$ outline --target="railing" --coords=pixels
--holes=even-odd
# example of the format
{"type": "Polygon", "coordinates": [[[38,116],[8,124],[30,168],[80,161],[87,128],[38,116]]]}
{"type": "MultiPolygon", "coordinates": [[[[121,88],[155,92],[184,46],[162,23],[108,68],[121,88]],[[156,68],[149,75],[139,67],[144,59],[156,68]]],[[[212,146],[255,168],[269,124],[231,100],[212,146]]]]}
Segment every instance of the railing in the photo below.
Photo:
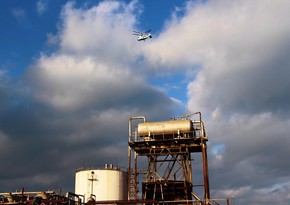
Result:
{"type": "MultiPolygon", "coordinates": [[[[138,124],[138,122],[142,122],[140,123],[143,124],[143,122],[147,122],[145,117],[143,116],[134,116],[129,119],[129,137],[128,142],[131,143],[145,141],[165,140],[172,139],[172,140],[176,139],[199,138],[199,139],[207,141],[208,140],[204,127],[200,111],[195,113],[185,115],[178,118],[178,120],[190,120],[192,124],[192,130],[187,130],[183,132],[178,130],[179,129],[175,130],[171,133],[165,132],[167,133],[163,133],[159,131],[158,133],[150,132],[147,134],[141,133],[137,133],[136,127],[138,124]],[[193,117],[193,116],[197,116],[198,117],[193,117]]],[[[171,125],[165,124],[168,122],[164,121],[163,120],[164,125],[171,125]]],[[[158,122],[162,124],[162,121],[158,122]]]]}
{"type": "Polygon", "coordinates": [[[76,172],[90,170],[116,170],[126,172],[128,171],[127,168],[124,167],[111,164],[107,164],[103,165],[89,166],[84,166],[77,169],[76,172]]]}

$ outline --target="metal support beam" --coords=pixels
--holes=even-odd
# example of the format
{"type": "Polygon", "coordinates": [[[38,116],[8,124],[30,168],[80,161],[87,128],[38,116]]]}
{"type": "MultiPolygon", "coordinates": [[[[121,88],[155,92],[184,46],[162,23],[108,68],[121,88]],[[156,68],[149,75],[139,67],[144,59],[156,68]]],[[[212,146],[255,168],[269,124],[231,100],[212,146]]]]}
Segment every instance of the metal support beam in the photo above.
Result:
{"type": "Polygon", "coordinates": [[[205,143],[206,142],[202,143],[202,154],[203,170],[204,186],[204,198],[206,202],[206,204],[209,204],[210,194],[209,183],[208,170],[207,153],[207,148],[205,143]]]}

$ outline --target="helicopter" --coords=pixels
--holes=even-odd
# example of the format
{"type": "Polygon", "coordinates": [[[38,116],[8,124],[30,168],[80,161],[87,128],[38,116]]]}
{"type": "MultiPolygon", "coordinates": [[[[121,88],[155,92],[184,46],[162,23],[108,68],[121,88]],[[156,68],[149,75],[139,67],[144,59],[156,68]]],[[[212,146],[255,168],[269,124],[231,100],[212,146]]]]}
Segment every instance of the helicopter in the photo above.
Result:
{"type": "Polygon", "coordinates": [[[144,40],[144,41],[149,38],[152,38],[152,36],[150,32],[152,30],[148,30],[144,32],[133,31],[133,35],[137,35],[138,36],[137,40],[140,41],[144,40]]]}

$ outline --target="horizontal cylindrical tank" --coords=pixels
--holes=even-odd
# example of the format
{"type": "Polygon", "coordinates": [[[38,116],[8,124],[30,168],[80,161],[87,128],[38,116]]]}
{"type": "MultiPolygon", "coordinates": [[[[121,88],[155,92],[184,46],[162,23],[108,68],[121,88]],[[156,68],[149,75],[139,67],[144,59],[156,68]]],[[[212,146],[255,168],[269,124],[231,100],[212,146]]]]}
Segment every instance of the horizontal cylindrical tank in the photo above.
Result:
{"type": "Polygon", "coordinates": [[[79,194],[84,196],[84,201],[87,202],[91,197],[97,201],[116,200],[127,200],[127,172],[113,167],[112,165],[108,166],[108,164],[105,169],[82,169],[76,172],[75,179],[75,194],[79,194]]]}
{"type": "Polygon", "coordinates": [[[136,127],[136,131],[138,136],[142,136],[159,135],[169,134],[184,133],[188,133],[193,131],[193,125],[191,120],[189,119],[183,119],[181,120],[174,120],[155,122],[149,122],[139,123],[136,127]]]}

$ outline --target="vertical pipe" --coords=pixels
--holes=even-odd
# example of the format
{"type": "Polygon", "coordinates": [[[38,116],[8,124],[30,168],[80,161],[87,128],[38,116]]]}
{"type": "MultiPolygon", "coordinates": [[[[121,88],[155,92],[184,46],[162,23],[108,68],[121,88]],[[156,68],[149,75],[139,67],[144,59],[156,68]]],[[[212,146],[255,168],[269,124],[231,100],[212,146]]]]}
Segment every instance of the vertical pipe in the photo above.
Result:
{"type": "Polygon", "coordinates": [[[134,152],[134,165],[135,163],[134,170],[134,186],[133,184],[134,188],[134,200],[137,200],[138,182],[137,175],[138,175],[137,170],[138,172],[137,167],[137,154],[138,153],[134,152]]]}
{"type": "MultiPolygon", "coordinates": [[[[128,147],[128,165],[127,180],[127,188],[128,200],[132,199],[131,198],[131,148],[129,144],[128,147]]],[[[131,123],[132,119],[130,117],[129,121],[128,126],[129,124],[128,130],[129,128],[128,133],[128,143],[132,142],[131,141],[131,131],[132,133],[131,128],[131,123]]]]}
{"type": "Polygon", "coordinates": [[[157,174],[157,162],[158,164],[157,160],[157,156],[155,155],[154,154],[153,163],[153,168],[154,172],[153,173],[153,181],[156,181],[157,180],[156,176],[157,176],[156,172],[157,174]]]}
{"type": "Polygon", "coordinates": [[[24,187],[22,187],[21,190],[21,202],[24,202],[24,187]]]}
{"type": "Polygon", "coordinates": [[[203,142],[202,145],[202,153],[203,169],[204,185],[204,196],[206,204],[209,204],[210,195],[209,186],[208,168],[207,157],[207,152],[205,142],[203,142]]]}
{"type": "Polygon", "coordinates": [[[137,155],[134,149],[135,148],[134,146],[130,147],[130,143],[133,142],[133,143],[137,141],[137,134],[135,131],[135,138],[132,138],[133,134],[132,127],[132,121],[134,120],[143,119],[143,122],[147,121],[145,120],[147,119],[143,116],[134,116],[130,118],[129,119],[129,123],[128,130],[129,134],[128,139],[129,146],[128,147],[128,185],[127,184],[128,190],[128,200],[133,199],[137,199],[137,155]],[[135,168],[131,167],[132,163],[131,161],[133,150],[134,152],[134,167],[135,168]],[[133,175],[132,173],[133,170],[133,175]]]}
{"type": "Polygon", "coordinates": [[[130,146],[128,146],[128,164],[127,179],[127,187],[128,191],[127,189],[128,197],[127,195],[128,199],[129,200],[130,200],[131,186],[130,188],[131,180],[131,153],[130,146]]]}
{"type": "Polygon", "coordinates": [[[192,172],[192,164],[191,159],[192,161],[191,157],[191,153],[189,152],[188,156],[189,154],[188,158],[189,156],[188,161],[188,165],[189,171],[188,172],[189,176],[189,180],[192,184],[193,183],[192,172]]]}

